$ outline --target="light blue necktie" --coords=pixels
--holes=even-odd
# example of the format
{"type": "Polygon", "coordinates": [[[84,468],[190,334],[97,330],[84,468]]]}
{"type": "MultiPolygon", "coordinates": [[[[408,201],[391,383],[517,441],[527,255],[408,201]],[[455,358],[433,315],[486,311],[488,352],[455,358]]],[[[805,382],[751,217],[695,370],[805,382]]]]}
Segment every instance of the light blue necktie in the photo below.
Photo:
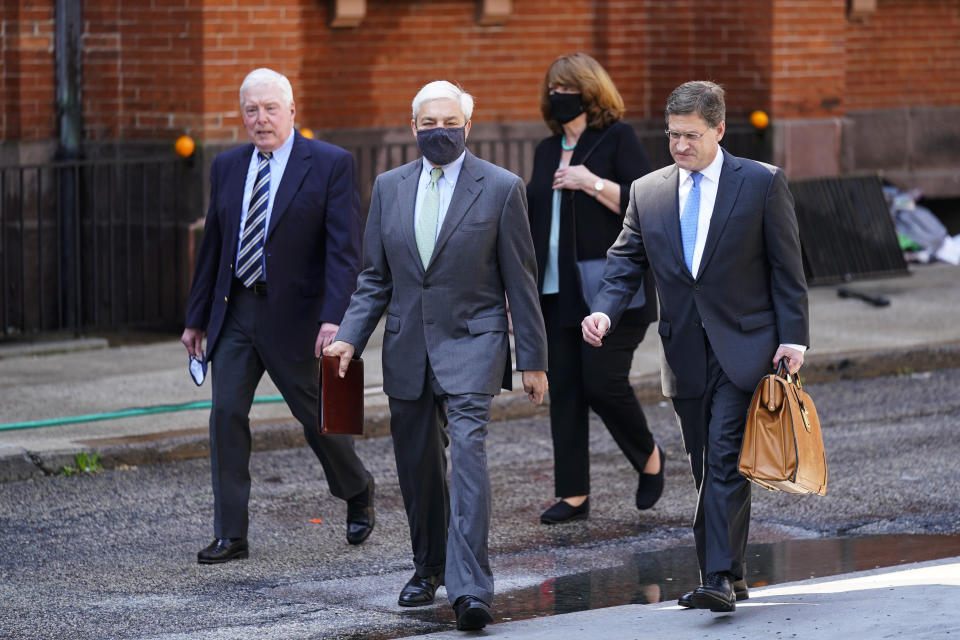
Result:
{"type": "Polygon", "coordinates": [[[682,243],[685,262],[688,269],[692,273],[694,250],[696,245],[700,203],[700,182],[703,176],[698,172],[692,172],[693,185],[688,194],[680,219],[682,243]]]}
{"type": "Polygon", "coordinates": [[[424,195],[415,231],[415,235],[418,251],[425,270],[432,255],[436,239],[436,234],[440,203],[438,181],[443,174],[442,168],[433,168],[430,173],[431,180],[424,195]]]}
{"type": "Polygon", "coordinates": [[[258,172],[253,190],[243,233],[240,242],[240,249],[236,274],[245,287],[249,287],[263,276],[263,251],[266,228],[266,215],[269,201],[270,187],[270,172],[269,163],[272,153],[258,153],[258,172]]]}

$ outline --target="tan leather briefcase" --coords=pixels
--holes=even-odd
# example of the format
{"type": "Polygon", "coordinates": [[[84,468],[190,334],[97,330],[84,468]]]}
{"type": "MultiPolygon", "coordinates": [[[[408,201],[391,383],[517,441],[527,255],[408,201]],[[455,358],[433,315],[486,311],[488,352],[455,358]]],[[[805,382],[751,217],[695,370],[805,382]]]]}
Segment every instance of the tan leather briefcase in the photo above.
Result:
{"type": "Polygon", "coordinates": [[[752,481],[768,489],[800,494],[811,493],[825,495],[827,486],[827,467],[819,419],[812,399],[801,387],[800,381],[786,371],[785,363],[782,359],[776,373],[765,376],[757,386],[749,407],[738,468],[740,473],[752,481]]]}

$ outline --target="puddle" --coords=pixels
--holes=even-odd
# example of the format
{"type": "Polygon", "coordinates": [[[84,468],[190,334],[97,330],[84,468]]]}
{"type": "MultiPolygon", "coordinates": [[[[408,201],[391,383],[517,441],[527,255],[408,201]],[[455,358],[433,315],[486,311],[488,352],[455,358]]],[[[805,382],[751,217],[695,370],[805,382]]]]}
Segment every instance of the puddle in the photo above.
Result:
{"type": "MultiPolygon", "coordinates": [[[[673,601],[700,582],[693,548],[684,547],[628,555],[622,565],[551,578],[536,586],[496,594],[494,606],[495,623],[629,604],[642,604],[673,601]]],[[[750,545],[747,551],[747,581],[750,588],[955,556],[960,556],[960,535],[879,535],[853,538],[809,539],[750,545]]],[[[407,614],[420,620],[452,626],[452,617],[448,606],[411,611],[407,614]]]]}

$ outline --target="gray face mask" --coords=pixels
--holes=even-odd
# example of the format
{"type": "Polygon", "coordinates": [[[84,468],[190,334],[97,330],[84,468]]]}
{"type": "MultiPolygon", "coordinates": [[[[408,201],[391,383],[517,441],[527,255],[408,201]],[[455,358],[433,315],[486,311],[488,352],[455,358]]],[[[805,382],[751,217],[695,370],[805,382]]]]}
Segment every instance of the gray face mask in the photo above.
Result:
{"type": "Polygon", "coordinates": [[[447,165],[457,159],[465,150],[466,126],[456,128],[437,127],[429,129],[421,129],[417,131],[417,145],[424,157],[434,165],[441,166],[447,165]]]}

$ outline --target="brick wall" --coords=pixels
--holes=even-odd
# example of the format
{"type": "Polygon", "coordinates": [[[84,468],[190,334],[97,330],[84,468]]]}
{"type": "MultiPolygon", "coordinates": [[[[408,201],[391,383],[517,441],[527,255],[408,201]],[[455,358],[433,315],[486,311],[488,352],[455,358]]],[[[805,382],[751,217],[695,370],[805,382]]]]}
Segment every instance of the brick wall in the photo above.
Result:
{"type": "Polygon", "coordinates": [[[5,0],[0,7],[0,141],[13,140],[35,141],[54,137],[56,113],[55,103],[54,28],[52,2],[32,2],[28,0],[5,0]]]}
{"type": "Polygon", "coordinates": [[[155,0],[149,3],[120,0],[84,0],[82,48],[84,53],[83,94],[85,135],[90,140],[97,141],[148,138],[168,138],[181,132],[202,134],[204,103],[202,63],[209,53],[204,51],[202,10],[188,0],[155,0]]]}
{"type": "Polygon", "coordinates": [[[578,50],[593,50],[595,35],[595,2],[584,0],[547,0],[540,2],[514,2],[514,13],[504,26],[479,26],[475,19],[475,2],[459,0],[440,0],[425,2],[393,2],[369,0],[367,17],[358,29],[329,29],[323,3],[310,3],[313,8],[304,12],[305,58],[301,75],[300,121],[318,128],[404,126],[409,121],[410,103],[417,88],[429,81],[444,78],[460,84],[477,98],[477,119],[486,122],[539,121],[539,87],[548,66],[558,55],[578,50]]]}
{"type": "Polygon", "coordinates": [[[771,99],[770,109],[773,116],[781,118],[817,118],[837,116],[843,113],[845,88],[844,55],[846,27],[846,3],[833,0],[807,0],[803,2],[792,0],[773,0],[771,32],[773,44],[771,54],[773,66],[770,85],[771,99]]]}
{"type": "Polygon", "coordinates": [[[854,21],[849,25],[846,50],[846,107],[851,110],[876,109],[911,106],[960,105],[960,4],[955,0],[879,0],[877,10],[860,21],[854,21]]]}
{"type": "MultiPolygon", "coordinates": [[[[87,141],[168,141],[185,132],[203,142],[226,144],[243,138],[235,94],[244,73],[257,66],[271,66],[288,75],[295,86],[299,124],[319,131],[404,128],[414,89],[439,76],[455,81],[477,96],[477,123],[529,123],[539,130],[538,89],[548,64],[558,55],[578,50],[593,54],[607,67],[624,97],[630,120],[660,120],[665,96],[678,83],[691,78],[712,78],[728,87],[728,118],[741,119],[754,109],[767,109],[774,122],[842,119],[851,111],[960,104],[960,12],[956,0],[878,0],[877,10],[858,20],[848,20],[846,0],[735,0],[705,3],[701,0],[514,0],[511,17],[501,26],[478,25],[475,0],[368,0],[366,17],[358,28],[329,28],[329,3],[321,0],[277,0],[265,6],[262,0],[83,0],[83,117],[87,141]]],[[[54,94],[53,0],[6,0],[0,7],[0,137],[5,143],[56,138],[54,94]]]]}

